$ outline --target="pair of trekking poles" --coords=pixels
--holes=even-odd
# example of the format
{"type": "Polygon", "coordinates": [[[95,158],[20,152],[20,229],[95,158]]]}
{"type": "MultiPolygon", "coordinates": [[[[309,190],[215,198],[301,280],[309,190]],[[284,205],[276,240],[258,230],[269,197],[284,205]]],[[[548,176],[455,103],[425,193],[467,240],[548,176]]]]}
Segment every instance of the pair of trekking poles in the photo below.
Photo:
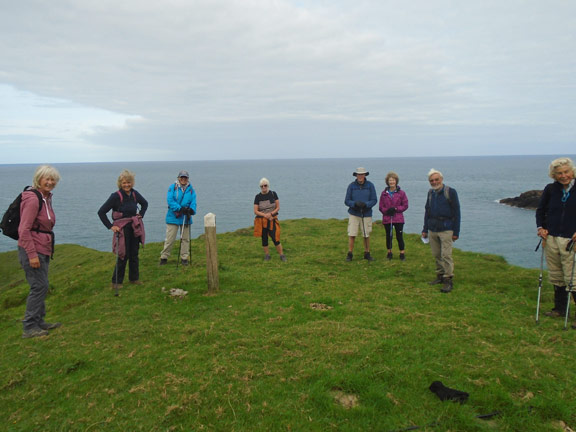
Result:
{"type": "MultiPolygon", "coordinates": [[[[568,324],[568,320],[570,309],[571,296],[573,292],[576,292],[574,289],[574,277],[576,265],[576,254],[574,251],[574,241],[571,239],[566,248],[567,251],[572,253],[572,258],[573,260],[569,288],[567,291],[567,300],[564,325],[564,330],[567,330],[568,324]]],[[[542,245],[541,251],[540,266],[539,281],[537,299],[537,304],[535,320],[536,324],[539,324],[539,317],[543,276],[543,270],[545,246],[545,241],[541,238],[535,250],[536,253],[542,245]]]]}

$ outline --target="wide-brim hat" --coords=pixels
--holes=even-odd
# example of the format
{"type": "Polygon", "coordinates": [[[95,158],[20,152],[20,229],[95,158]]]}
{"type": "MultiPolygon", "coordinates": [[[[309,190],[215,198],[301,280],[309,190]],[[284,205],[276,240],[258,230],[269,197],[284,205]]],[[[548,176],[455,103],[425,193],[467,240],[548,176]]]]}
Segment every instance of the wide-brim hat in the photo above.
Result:
{"type": "Polygon", "coordinates": [[[369,175],[369,172],[363,167],[359,167],[354,171],[353,176],[357,176],[359,174],[363,174],[367,176],[369,175]]]}
{"type": "Polygon", "coordinates": [[[179,172],[178,177],[178,178],[183,177],[189,178],[189,173],[187,171],[183,170],[179,172]]]}

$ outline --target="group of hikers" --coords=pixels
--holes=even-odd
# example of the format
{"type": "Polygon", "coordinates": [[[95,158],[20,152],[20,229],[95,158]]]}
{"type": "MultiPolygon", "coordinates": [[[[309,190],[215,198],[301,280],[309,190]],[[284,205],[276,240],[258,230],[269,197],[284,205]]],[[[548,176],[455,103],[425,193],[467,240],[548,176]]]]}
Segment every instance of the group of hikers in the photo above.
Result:
{"type": "MultiPolygon", "coordinates": [[[[425,206],[425,213],[422,234],[423,241],[430,244],[436,267],[436,277],[430,284],[442,284],[441,292],[450,293],[453,288],[454,264],[452,256],[452,243],[459,238],[461,216],[458,195],[455,189],[444,185],[442,172],[431,168],[428,174],[428,179],[431,186],[425,206]]],[[[359,167],[352,174],[356,178],[347,188],[345,200],[349,215],[348,226],[348,246],[347,261],[352,261],[355,241],[359,234],[363,237],[364,259],[372,261],[369,238],[372,231],[372,209],[378,202],[374,184],[367,179],[369,172],[363,167],[359,167]]],[[[400,260],[406,259],[403,229],[405,221],[403,213],[408,209],[409,204],[406,194],[399,186],[399,175],[390,171],[385,177],[386,187],[380,196],[378,208],[382,214],[382,222],[386,231],[387,259],[393,259],[392,246],[394,231],[398,243],[400,260]]]]}
{"type": "MultiPolygon", "coordinates": [[[[30,287],[23,323],[23,337],[28,338],[48,335],[50,330],[60,327],[61,323],[49,323],[45,321],[45,299],[49,288],[48,275],[49,263],[54,251],[54,227],[56,219],[52,205],[52,192],[60,180],[60,174],[53,166],[44,165],[37,168],[33,178],[33,189],[22,191],[18,232],[18,257],[30,287]]],[[[536,214],[537,232],[543,242],[550,281],[554,288],[554,308],[545,314],[553,318],[566,315],[570,293],[576,303],[576,294],[573,289],[576,233],[576,192],[575,186],[576,168],[570,158],[557,158],[549,165],[549,175],[553,180],[543,191],[536,214]]],[[[378,203],[386,233],[387,259],[393,259],[392,242],[394,232],[398,243],[400,260],[406,260],[405,244],[403,237],[404,213],[408,208],[408,198],[399,185],[399,176],[393,172],[386,174],[386,186],[378,200],[374,184],[366,179],[370,172],[361,166],[353,172],[355,180],[348,185],[344,202],[348,209],[348,250],[346,261],[353,261],[355,240],[358,235],[363,237],[364,260],[373,261],[370,251],[373,209],[378,203]]],[[[117,179],[118,190],[114,191],[100,208],[98,214],[104,226],[113,232],[113,251],[117,255],[112,277],[112,287],[117,291],[122,287],[127,264],[129,284],[140,284],[138,251],[140,243],[144,243],[145,232],[142,220],[148,208],[147,200],[134,189],[135,174],[125,169],[117,179]],[[107,217],[111,211],[112,221],[107,217]]],[[[426,198],[424,221],[421,235],[423,243],[428,243],[435,260],[436,274],[430,285],[442,284],[440,291],[448,294],[453,288],[454,264],[452,256],[452,245],[460,236],[460,206],[457,191],[445,184],[441,171],[431,169],[427,175],[431,187],[426,198]]],[[[189,173],[183,170],[179,172],[176,181],[169,186],[167,194],[166,236],[159,263],[166,265],[179,232],[181,240],[178,260],[183,265],[188,265],[190,258],[190,226],[196,210],[196,193],[189,181],[189,173]]],[[[259,183],[261,191],[254,198],[254,235],[260,237],[266,262],[270,260],[269,239],[271,239],[282,261],[287,261],[280,240],[280,226],[278,219],[280,204],[277,193],[270,190],[270,181],[263,177],[259,183]]]]}

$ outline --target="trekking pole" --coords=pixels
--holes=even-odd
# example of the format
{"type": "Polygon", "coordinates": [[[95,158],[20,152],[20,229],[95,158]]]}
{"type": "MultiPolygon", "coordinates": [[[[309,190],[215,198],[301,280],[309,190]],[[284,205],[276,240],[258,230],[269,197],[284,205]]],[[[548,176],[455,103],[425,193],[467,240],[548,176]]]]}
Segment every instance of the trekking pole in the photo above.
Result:
{"type": "Polygon", "coordinates": [[[180,242],[178,256],[176,262],[176,268],[178,268],[179,263],[181,255],[182,244],[182,240],[184,229],[186,219],[186,215],[184,213],[183,215],[183,220],[180,232],[180,242]]]}
{"type": "Polygon", "coordinates": [[[189,240],[189,255],[188,257],[189,263],[191,266],[191,224],[188,224],[188,228],[189,240]]]}
{"type": "Polygon", "coordinates": [[[366,237],[366,233],[364,219],[364,208],[360,209],[361,213],[362,226],[364,239],[363,241],[365,242],[366,237]]]}
{"type": "Polygon", "coordinates": [[[543,277],[543,267],[544,253],[544,249],[545,245],[542,243],[543,241],[541,237],[535,251],[536,253],[542,244],[541,258],[540,261],[540,269],[539,280],[537,300],[537,304],[535,320],[536,324],[539,324],[539,313],[541,296],[541,292],[543,277]]]}
{"type": "Polygon", "coordinates": [[[119,261],[119,248],[120,250],[119,244],[120,234],[121,233],[117,232],[115,233],[116,239],[116,256],[115,277],[115,285],[114,283],[115,289],[115,296],[118,297],[119,295],[118,273],[119,261]]]}
{"type": "Polygon", "coordinates": [[[573,291],[574,283],[574,273],[576,265],[576,255],[573,250],[574,243],[571,239],[566,248],[566,250],[572,253],[573,260],[572,265],[571,275],[568,292],[567,293],[567,300],[565,320],[564,326],[564,330],[567,330],[567,324],[569,315],[571,295],[573,291]]]}

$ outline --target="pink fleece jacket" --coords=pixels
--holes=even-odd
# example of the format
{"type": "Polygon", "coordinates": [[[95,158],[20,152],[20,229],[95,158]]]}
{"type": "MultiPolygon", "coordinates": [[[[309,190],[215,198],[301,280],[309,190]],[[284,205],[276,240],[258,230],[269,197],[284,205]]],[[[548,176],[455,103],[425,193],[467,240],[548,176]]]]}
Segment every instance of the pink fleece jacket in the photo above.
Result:
{"type": "Polygon", "coordinates": [[[52,231],[56,221],[55,214],[52,207],[52,194],[43,198],[43,203],[42,208],[39,213],[39,202],[36,194],[32,191],[24,191],[22,194],[22,200],[20,208],[21,219],[18,230],[19,235],[18,246],[24,247],[29,259],[37,258],[39,253],[50,256],[52,253],[52,238],[50,234],[35,231],[35,230],[52,231]]]}

